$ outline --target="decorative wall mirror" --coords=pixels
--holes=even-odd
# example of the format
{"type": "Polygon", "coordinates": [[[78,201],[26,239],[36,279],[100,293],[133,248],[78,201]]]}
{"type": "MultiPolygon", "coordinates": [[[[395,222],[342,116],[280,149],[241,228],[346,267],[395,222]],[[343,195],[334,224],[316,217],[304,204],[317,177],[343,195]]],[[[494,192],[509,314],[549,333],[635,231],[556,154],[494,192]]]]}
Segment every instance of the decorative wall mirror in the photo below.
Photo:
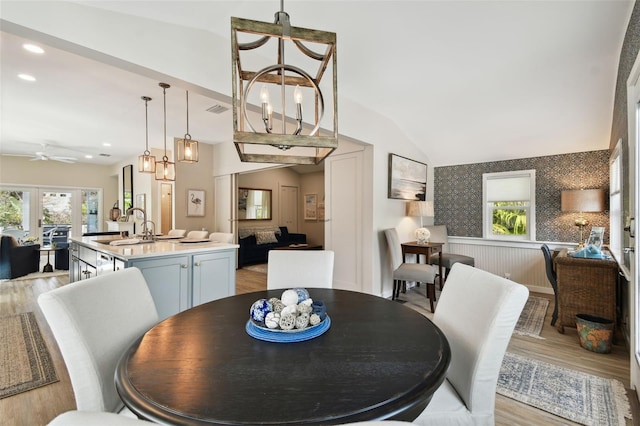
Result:
{"type": "Polygon", "coordinates": [[[238,220],[272,220],[272,191],[268,189],[240,188],[238,190],[238,220]]]}
{"type": "Polygon", "coordinates": [[[123,167],[123,213],[126,215],[127,210],[133,206],[133,165],[128,165],[123,167]]]}

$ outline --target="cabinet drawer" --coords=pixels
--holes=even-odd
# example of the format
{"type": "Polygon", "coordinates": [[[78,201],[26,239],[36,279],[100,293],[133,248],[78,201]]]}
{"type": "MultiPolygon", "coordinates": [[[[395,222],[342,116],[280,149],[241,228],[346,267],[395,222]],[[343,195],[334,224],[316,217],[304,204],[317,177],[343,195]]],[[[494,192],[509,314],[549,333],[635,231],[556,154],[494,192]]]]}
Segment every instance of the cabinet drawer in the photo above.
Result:
{"type": "Polygon", "coordinates": [[[79,246],[78,256],[80,260],[81,260],[86,263],[95,267],[97,264],[97,251],[94,250],[83,246],[79,246]]]}

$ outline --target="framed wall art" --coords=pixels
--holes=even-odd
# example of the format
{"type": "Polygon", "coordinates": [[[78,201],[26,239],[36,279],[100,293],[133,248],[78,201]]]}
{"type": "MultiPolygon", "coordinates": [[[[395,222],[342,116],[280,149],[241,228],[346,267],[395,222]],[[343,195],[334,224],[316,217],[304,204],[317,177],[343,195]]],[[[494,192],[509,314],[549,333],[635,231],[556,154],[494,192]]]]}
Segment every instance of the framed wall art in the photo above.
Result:
{"type": "Polygon", "coordinates": [[[427,165],[423,163],[393,154],[389,154],[388,194],[388,198],[394,199],[411,200],[425,200],[426,193],[427,173],[427,165]]]}
{"type": "Polygon", "coordinates": [[[304,220],[317,220],[317,194],[304,194],[304,220]]]}
{"type": "Polygon", "coordinates": [[[197,189],[187,189],[187,216],[200,217],[205,215],[205,191],[197,189]]]}

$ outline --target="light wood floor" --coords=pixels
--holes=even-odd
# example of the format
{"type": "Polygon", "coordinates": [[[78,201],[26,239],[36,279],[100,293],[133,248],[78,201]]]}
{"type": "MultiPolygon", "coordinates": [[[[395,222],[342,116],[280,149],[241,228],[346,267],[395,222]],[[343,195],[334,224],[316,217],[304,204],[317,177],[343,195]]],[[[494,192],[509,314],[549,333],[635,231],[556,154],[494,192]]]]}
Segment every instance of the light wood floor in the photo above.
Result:
{"type": "MultiPolygon", "coordinates": [[[[0,425],[33,426],[44,425],[59,413],[75,408],[73,393],[65,366],[50,330],[37,305],[36,299],[39,294],[67,283],[69,278],[63,277],[6,282],[0,282],[0,317],[30,311],[35,312],[43,334],[51,353],[60,381],[56,383],[0,400],[0,425]]],[[[536,358],[551,363],[605,377],[618,379],[629,388],[629,359],[628,352],[624,347],[614,345],[612,353],[605,355],[593,353],[580,348],[575,330],[568,330],[564,335],[560,334],[549,323],[554,304],[551,295],[536,295],[549,298],[551,301],[541,335],[545,340],[514,336],[511,340],[508,351],[536,358]]],[[[574,423],[510,399],[497,395],[496,404],[496,424],[532,426],[545,425],[576,425],[574,423]]],[[[236,290],[237,294],[266,289],[266,274],[244,270],[237,270],[236,290]]],[[[424,296],[424,287],[413,289],[400,296],[407,306],[429,316],[428,303],[424,296]]],[[[634,420],[640,417],[634,393],[629,397],[634,411],[634,420]]],[[[639,424],[637,421],[628,421],[627,425],[639,424]]]]}

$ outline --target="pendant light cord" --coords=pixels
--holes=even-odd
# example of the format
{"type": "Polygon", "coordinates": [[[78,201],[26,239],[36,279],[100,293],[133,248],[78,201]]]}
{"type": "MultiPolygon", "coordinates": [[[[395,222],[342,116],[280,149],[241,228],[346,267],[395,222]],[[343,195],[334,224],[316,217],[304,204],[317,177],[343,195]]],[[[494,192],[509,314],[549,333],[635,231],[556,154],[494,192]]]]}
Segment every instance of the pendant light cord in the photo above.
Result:
{"type": "Polygon", "coordinates": [[[168,162],[168,158],[166,154],[166,88],[167,87],[163,86],[163,96],[164,102],[163,100],[164,120],[164,153],[163,160],[165,163],[168,162]]]}
{"type": "Polygon", "coordinates": [[[150,152],[148,148],[148,101],[152,98],[144,97],[145,103],[145,150],[144,155],[149,157],[150,153],[150,152]]]}
{"type": "Polygon", "coordinates": [[[191,140],[191,136],[189,132],[189,100],[188,89],[186,92],[186,100],[187,106],[186,104],[186,109],[187,127],[186,125],[187,130],[185,135],[185,139],[191,140]]]}

